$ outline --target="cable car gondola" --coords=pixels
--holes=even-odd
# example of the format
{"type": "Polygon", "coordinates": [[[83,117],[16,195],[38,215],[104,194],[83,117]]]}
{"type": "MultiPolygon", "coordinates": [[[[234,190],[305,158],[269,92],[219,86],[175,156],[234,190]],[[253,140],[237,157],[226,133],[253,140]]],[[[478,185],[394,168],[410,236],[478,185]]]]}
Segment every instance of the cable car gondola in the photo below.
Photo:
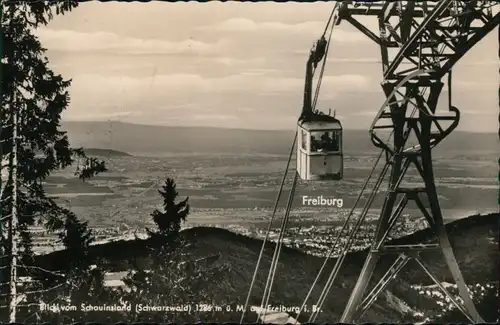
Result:
{"type": "Polygon", "coordinates": [[[332,116],[326,115],[315,115],[314,118],[306,121],[300,120],[298,124],[297,168],[300,177],[304,180],[341,180],[343,176],[342,130],[342,126],[339,120],[332,116]]]}
{"type": "MultiPolygon", "coordinates": [[[[303,110],[297,126],[297,170],[299,175],[302,180],[341,180],[343,176],[342,126],[340,121],[334,116],[324,114],[314,109],[312,101],[312,83],[313,75],[318,63],[322,60],[328,50],[326,38],[322,37],[315,45],[311,52],[307,63],[306,72],[303,110]]],[[[317,99],[315,97],[314,106],[317,99]]]]}

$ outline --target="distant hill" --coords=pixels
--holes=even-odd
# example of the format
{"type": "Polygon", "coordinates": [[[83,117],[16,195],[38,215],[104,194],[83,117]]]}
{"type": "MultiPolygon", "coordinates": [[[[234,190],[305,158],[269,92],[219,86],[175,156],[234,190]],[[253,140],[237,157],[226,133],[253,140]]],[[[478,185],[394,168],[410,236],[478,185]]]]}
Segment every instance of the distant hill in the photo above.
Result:
{"type": "MultiPolygon", "coordinates": [[[[244,302],[261,246],[262,241],[233,233],[224,229],[199,227],[185,230],[183,234],[193,245],[193,252],[200,256],[220,254],[220,261],[229,263],[233,268],[227,274],[226,283],[221,283],[220,292],[214,292],[214,296],[229,297],[236,303],[244,302]]],[[[498,280],[498,247],[489,238],[498,238],[499,213],[482,216],[473,216],[450,223],[446,225],[455,254],[466,281],[471,284],[498,280]]],[[[305,254],[297,250],[285,247],[282,251],[276,280],[273,289],[272,304],[289,306],[300,306],[321,266],[325,259],[305,254]]],[[[438,306],[409,288],[410,284],[432,284],[431,280],[414,264],[406,266],[396,279],[396,283],[388,287],[388,293],[380,297],[366,314],[363,319],[375,323],[385,321],[397,323],[402,322],[401,304],[394,301],[403,302],[426,312],[431,312],[438,306]]],[[[330,322],[339,318],[350,292],[358,276],[366,256],[366,251],[347,254],[344,265],[317,322],[330,322]]],[[[116,272],[127,269],[126,260],[146,258],[147,253],[159,245],[148,240],[117,241],[115,242],[93,246],[90,254],[107,263],[109,269],[116,272]]],[[[250,303],[259,305],[274,250],[275,244],[269,243],[264,254],[261,268],[250,303]]],[[[453,282],[439,251],[420,255],[440,281],[453,282]]],[[[60,251],[36,257],[38,266],[48,269],[57,270],[65,267],[68,251],[60,251]]],[[[430,234],[429,230],[423,230],[396,240],[392,244],[411,244],[428,240],[430,234]]],[[[327,273],[313,293],[310,304],[314,303],[326,281],[327,273]]],[[[394,256],[384,256],[379,263],[385,270],[395,260],[394,256]]],[[[376,272],[375,279],[381,276],[382,271],[380,267],[376,272]]],[[[335,261],[333,258],[326,270],[331,270],[335,261]]],[[[493,306],[486,306],[486,311],[491,311],[493,306]]],[[[307,321],[302,317],[301,322],[307,321]]],[[[253,322],[255,318],[247,320],[253,322]]]]}
{"type": "Polygon", "coordinates": [[[113,157],[117,157],[132,156],[131,154],[121,151],[110,149],[90,148],[84,148],[85,153],[89,156],[94,156],[113,157]]]}
{"type": "MultiPolygon", "coordinates": [[[[68,131],[70,142],[73,146],[81,146],[93,148],[106,148],[136,154],[196,153],[215,154],[221,153],[248,154],[256,153],[286,155],[289,151],[293,139],[294,131],[229,129],[205,127],[186,127],[145,125],[117,122],[64,122],[61,127],[68,131]]],[[[495,133],[487,134],[460,132],[456,131],[437,147],[437,152],[445,151],[464,152],[491,151],[496,152],[498,145],[498,138],[495,133]]],[[[349,152],[367,153],[380,152],[373,145],[369,138],[368,130],[344,130],[344,151],[349,152]]]]}

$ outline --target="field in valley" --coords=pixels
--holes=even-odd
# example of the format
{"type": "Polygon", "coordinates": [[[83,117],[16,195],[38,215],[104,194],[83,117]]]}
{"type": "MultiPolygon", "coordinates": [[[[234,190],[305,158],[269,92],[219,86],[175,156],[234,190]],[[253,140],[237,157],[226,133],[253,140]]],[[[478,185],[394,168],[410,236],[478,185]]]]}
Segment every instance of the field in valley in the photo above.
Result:
{"type": "MultiPolygon", "coordinates": [[[[82,182],[74,178],[72,168],[53,175],[48,179],[46,186],[48,193],[54,196],[101,233],[100,239],[138,232],[151,225],[150,213],[162,204],[157,191],[166,177],[174,177],[181,198],[188,196],[192,211],[185,226],[210,225],[236,229],[240,232],[249,232],[267,227],[286,163],[286,155],[256,154],[249,155],[213,154],[165,154],[159,157],[126,155],[115,152],[89,150],[91,154],[97,154],[106,161],[109,171],[87,182],[82,182]]],[[[436,182],[445,219],[450,220],[476,214],[496,211],[497,183],[494,173],[496,167],[493,154],[480,157],[455,156],[443,157],[435,160],[436,182]]],[[[352,207],[375,160],[374,155],[362,155],[354,153],[345,157],[345,179],[339,182],[300,182],[295,196],[290,227],[307,227],[312,226],[334,228],[341,223],[352,207]],[[303,205],[303,195],[312,197],[321,196],[342,199],[344,204],[341,208],[334,206],[324,207],[303,205]]],[[[368,216],[373,220],[380,210],[385,183],[368,216]]],[[[290,172],[280,204],[282,210],[289,191],[292,175],[290,172]]],[[[405,211],[417,217],[421,215],[413,206],[405,211]]],[[[369,192],[366,191],[356,211],[360,211],[369,192]]],[[[409,183],[416,182],[412,171],[407,178],[409,183]]],[[[280,212],[274,226],[279,227],[281,216],[280,212]]]]}
{"type": "MultiPolygon", "coordinates": [[[[157,158],[131,156],[113,157],[100,157],[106,161],[109,171],[86,183],[74,179],[71,170],[53,175],[48,181],[46,187],[49,194],[57,196],[94,226],[117,226],[123,223],[131,227],[140,226],[149,220],[149,215],[161,202],[157,191],[167,176],[176,179],[178,191],[181,197],[189,196],[193,212],[188,221],[198,223],[216,222],[229,223],[253,222],[268,216],[262,210],[270,210],[275,200],[287,158],[283,156],[259,155],[246,156],[175,155],[157,158]]],[[[436,160],[436,183],[446,218],[451,219],[463,217],[474,213],[494,210],[498,188],[495,173],[496,164],[492,156],[472,163],[465,159],[452,158],[436,160]]],[[[351,209],[373,164],[374,158],[369,156],[347,156],[346,161],[345,179],[340,182],[301,182],[296,192],[295,211],[300,214],[309,215],[311,220],[320,219],[351,209]],[[303,206],[301,195],[339,198],[343,200],[343,208],[303,206]]],[[[380,199],[373,208],[380,208],[380,199]]]]}

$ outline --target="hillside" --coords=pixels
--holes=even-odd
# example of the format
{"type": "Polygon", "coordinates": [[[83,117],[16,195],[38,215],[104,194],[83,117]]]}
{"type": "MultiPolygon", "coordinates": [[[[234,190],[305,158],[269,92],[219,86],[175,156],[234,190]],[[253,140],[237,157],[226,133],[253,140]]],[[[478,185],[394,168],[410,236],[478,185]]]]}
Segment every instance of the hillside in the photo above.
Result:
{"type": "MultiPolygon", "coordinates": [[[[220,262],[228,262],[231,266],[231,270],[218,292],[214,292],[215,297],[230,297],[234,303],[240,303],[244,301],[262,243],[261,241],[220,229],[199,227],[183,231],[183,235],[192,243],[195,255],[204,256],[219,253],[221,257],[220,262]]],[[[482,216],[473,216],[450,223],[447,228],[459,264],[468,283],[494,281],[498,279],[498,248],[489,238],[498,238],[498,213],[482,216]]],[[[324,260],[290,248],[283,248],[271,299],[274,305],[300,306],[307,292],[324,260]]],[[[322,313],[317,321],[321,322],[339,318],[351,290],[361,269],[366,252],[349,253],[322,313]]],[[[132,241],[121,241],[93,246],[90,254],[105,261],[109,270],[122,272],[126,267],[126,260],[144,258],[154,244],[148,240],[136,240],[132,241]]],[[[394,284],[388,287],[389,292],[411,306],[428,311],[438,307],[431,302],[419,296],[408,287],[412,284],[431,284],[430,279],[413,265],[407,265],[394,284]]],[[[387,298],[380,298],[364,317],[372,322],[390,321],[401,322],[401,310],[397,303],[389,303],[387,298]]],[[[265,253],[251,302],[259,305],[275,245],[270,243],[265,253]]],[[[429,253],[421,255],[440,281],[453,282],[448,272],[443,271],[444,264],[439,253],[429,253]]],[[[67,252],[61,251],[37,257],[38,264],[42,267],[55,270],[63,268],[67,252]]],[[[429,231],[423,230],[409,236],[395,240],[399,244],[411,244],[429,238],[429,231]]],[[[386,255],[378,264],[387,267],[395,258],[386,255]]],[[[314,300],[319,295],[321,288],[312,293],[314,300]]],[[[320,286],[325,284],[326,276],[320,281],[320,286]]],[[[336,260],[332,259],[330,263],[329,271],[336,260]]],[[[380,268],[375,277],[380,276],[380,268]]],[[[314,304],[313,299],[308,304],[314,304]]]]}
{"type": "Polygon", "coordinates": [[[132,155],[125,152],[111,149],[95,148],[84,148],[85,153],[89,156],[111,157],[123,157],[132,156],[132,155]]]}
{"type": "MultiPolygon", "coordinates": [[[[107,148],[132,153],[164,154],[169,153],[195,153],[216,154],[223,153],[244,154],[259,153],[284,155],[288,154],[293,138],[294,130],[287,131],[227,129],[206,127],[186,127],[145,125],[117,122],[64,122],[61,127],[68,132],[69,138],[72,145],[78,147],[107,148]]],[[[438,153],[447,151],[460,152],[496,151],[498,139],[495,134],[457,132],[453,133],[436,149],[438,153]],[[482,148],[476,147],[479,142],[482,148]]],[[[367,130],[344,130],[344,150],[348,152],[369,153],[378,152],[371,142],[367,130]]]]}

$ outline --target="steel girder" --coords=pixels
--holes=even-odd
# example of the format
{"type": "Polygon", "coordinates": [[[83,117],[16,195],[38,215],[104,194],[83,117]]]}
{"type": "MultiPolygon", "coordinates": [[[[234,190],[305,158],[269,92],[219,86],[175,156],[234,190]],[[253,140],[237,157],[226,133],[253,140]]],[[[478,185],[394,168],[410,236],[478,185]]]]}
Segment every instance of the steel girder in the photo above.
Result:
{"type": "Polygon", "coordinates": [[[365,312],[408,261],[414,259],[449,298],[472,322],[483,322],[473,303],[451,247],[445,228],[434,181],[431,150],[457,127],[460,115],[459,109],[451,105],[451,69],[470,49],[499,24],[498,4],[492,1],[460,1],[442,0],[438,1],[379,1],[368,3],[358,3],[354,1],[343,1],[339,11],[340,21],[347,21],[380,46],[383,76],[382,87],[387,99],[378,112],[370,130],[372,143],[385,151],[387,163],[391,168],[388,191],[381,211],[374,239],[368,256],[342,316],[341,322],[346,323],[355,321],[365,312]],[[385,245],[387,236],[409,201],[414,201],[436,235],[437,244],[396,246],[385,245]],[[459,304],[431,273],[419,256],[419,251],[440,248],[457,286],[464,305],[459,304]],[[364,296],[380,254],[396,254],[400,255],[387,272],[369,293],[364,296]],[[402,187],[401,183],[410,164],[415,166],[424,186],[416,188],[402,187]],[[449,104],[446,114],[437,111],[438,100],[444,85],[442,80],[447,74],[449,78],[448,86],[449,104]],[[355,16],[373,16],[378,27],[378,32],[373,31],[358,20],[355,16]],[[382,129],[392,132],[393,140],[391,144],[376,133],[382,129]],[[417,143],[410,144],[409,139],[412,134],[417,143]]]}

